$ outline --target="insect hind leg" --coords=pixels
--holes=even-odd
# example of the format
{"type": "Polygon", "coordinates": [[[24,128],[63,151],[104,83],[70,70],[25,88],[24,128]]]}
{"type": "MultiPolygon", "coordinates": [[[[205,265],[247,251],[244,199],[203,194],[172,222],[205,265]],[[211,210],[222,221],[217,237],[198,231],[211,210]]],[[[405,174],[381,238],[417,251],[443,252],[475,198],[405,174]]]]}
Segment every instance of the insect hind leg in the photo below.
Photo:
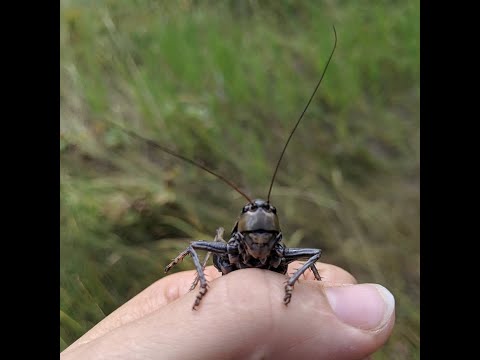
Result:
{"type": "MultiPolygon", "coordinates": [[[[224,229],[221,227],[216,230],[216,235],[214,239],[214,242],[225,242],[224,238],[223,240],[224,229]]],[[[198,271],[193,282],[189,290],[190,291],[194,290],[198,283],[200,279],[200,277],[198,271]]],[[[206,255],[202,265],[202,269],[204,270],[209,259],[212,253],[210,250],[206,255]]]]}
{"type": "Polygon", "coordinates": [[[165,267],[165,272],[168,272],[170,269],[181,261],[189,254],[191,255],[193,261],[198,274],[200,285],[200,289],[198,293],[194,304],[191,310],[196,310],[196,308],[200,303],[201,300],[207,292],[207,287],[208,285],[204,273],[203,268],[197,253],[196,250],[203,250],[216,253],[223,254],[228,253],[228,248],[227,243],[216,242],[198,241],[193,241],[188,248],[182,252],[169,264],[165,267]]]}
{"type": "Polygon", "coordinates": [[[196,308],[200,303],[201,299],[204,297],[208,290],[208,285],[203,271],[203,267],[201,263],[197,253],[193,247],[192,244],[175,258],[165,269],[165,272],[167,272],[174,266],[189,254],[190,254],[193,260],[198,276],[197,274],[200,284],[200,288],[199,292],[196,297],[192,310],[196,310],[196,308]]]}

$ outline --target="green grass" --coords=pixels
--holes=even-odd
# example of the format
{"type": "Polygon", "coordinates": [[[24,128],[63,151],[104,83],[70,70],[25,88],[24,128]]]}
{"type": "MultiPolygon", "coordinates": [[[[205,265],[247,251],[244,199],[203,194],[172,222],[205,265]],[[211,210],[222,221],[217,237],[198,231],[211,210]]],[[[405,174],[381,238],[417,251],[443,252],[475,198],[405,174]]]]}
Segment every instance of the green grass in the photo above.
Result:
{"type": "MultiPolygon", "coordinates": [[[[271,195],[278,210],[287,246],[314,246],[324,249],[323,261],[344,267],[362,282],[379,282],[393,291],[397,301],[397,323],[393,336],[374,359],[419,359],[419,1],[328,2],[296,1],[197,2],[193,1],[165,2],[120,0],[61,1],[61,220],[60,347],[61,351],[105,316],[164,274],[162,268],[191,238],[213,238],[217,226],[231,228],[245,200],[214,177],[145,146],[107,123],[112,120],[206,164],[238,184],[253,197],[265,198],[274,166],[290,130],[308,100],[333,45],[333,23],[338,32],[338,48],[319,91],[290,144],[271,195]]],[[[187,261],[178,270],[192,268],[187,261]]]]}

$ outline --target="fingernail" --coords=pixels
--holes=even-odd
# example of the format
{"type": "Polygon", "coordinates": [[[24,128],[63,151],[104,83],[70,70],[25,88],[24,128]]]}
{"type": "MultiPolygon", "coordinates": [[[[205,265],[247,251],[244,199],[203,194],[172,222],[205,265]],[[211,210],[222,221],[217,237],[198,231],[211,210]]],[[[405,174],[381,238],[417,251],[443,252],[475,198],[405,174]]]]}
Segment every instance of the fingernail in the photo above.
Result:
{"type": "Polygon", "coordinates": [[[368,330],[374,330],[383,327],[389,320],[395,308],[395,300],[393,296],[387,289],[380,285],[376,284],[360,284],[358,285],[352,285],[341,287],[329,287],[325,289],[328,300],[334,312],[341,321],[357,328],[368,330]]]}

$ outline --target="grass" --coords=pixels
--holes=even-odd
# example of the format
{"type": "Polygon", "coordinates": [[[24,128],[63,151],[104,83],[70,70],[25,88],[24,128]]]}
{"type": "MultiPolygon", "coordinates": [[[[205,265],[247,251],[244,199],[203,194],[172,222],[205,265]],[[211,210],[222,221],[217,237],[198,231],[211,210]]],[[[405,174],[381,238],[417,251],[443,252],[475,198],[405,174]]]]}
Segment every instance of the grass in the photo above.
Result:
{"type": "MultiPolygon", "coordinates": [[[[238,194],[211,176],[152,149],[108,124],[111,120],[204,163],[235,182],[253,197],[265,198],[274,166],[291,128],[306,104],[333,46],[332,23],[338,31],[338,48],[320,89],[289,146],[273,188],[272,201],[278,210],[287,246],[316,246],[324,249],[323,261],[342,266],[363,282],[380,282],[394,293],[397,303],[397,324],[392,337],[374,359],[419,359],[419,1],[334,2],[292,1],[199,2],[193,1],[165,2],[121,0],[61,1],[61,189],[60,350],[65,348],[105,316],[161,276],[168,260],[184,247],[188,239],[213,238],[217,226],[231,227],[245,202],[238,194]]],[[[192,268],[187,261],[178,270],[192,268]]]]}

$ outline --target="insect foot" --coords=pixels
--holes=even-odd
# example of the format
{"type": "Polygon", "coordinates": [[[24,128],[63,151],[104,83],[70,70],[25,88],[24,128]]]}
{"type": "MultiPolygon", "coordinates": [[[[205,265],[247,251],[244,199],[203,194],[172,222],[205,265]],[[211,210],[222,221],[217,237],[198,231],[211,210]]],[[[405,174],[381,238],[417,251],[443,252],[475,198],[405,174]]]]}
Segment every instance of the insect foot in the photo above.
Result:
{"type": "Polygon", "coordinates": [[[292,295],[293,287],[292,285],[286,284],[285,287],[285,293],[284,300],[283,300],[286,307],[289,303],[290,303],[292,295]]]}
{"type": "Polygon", "coordinates": [[[166,273],[167,273],[185,257],[191,252],[190,250],[192,249],[188,248],[181,253],[166,266],[164,270],[165,272],[166,273]]]}
{"type": "Polygon", "coordinates": [[[199,306],[200,302],[207,292],[208,290],[208,284],[202,284],[200,287],[199,293],[197,295],[193,307],[192,305],[192,310],[196,310],[196,307],[199,306]]]}

